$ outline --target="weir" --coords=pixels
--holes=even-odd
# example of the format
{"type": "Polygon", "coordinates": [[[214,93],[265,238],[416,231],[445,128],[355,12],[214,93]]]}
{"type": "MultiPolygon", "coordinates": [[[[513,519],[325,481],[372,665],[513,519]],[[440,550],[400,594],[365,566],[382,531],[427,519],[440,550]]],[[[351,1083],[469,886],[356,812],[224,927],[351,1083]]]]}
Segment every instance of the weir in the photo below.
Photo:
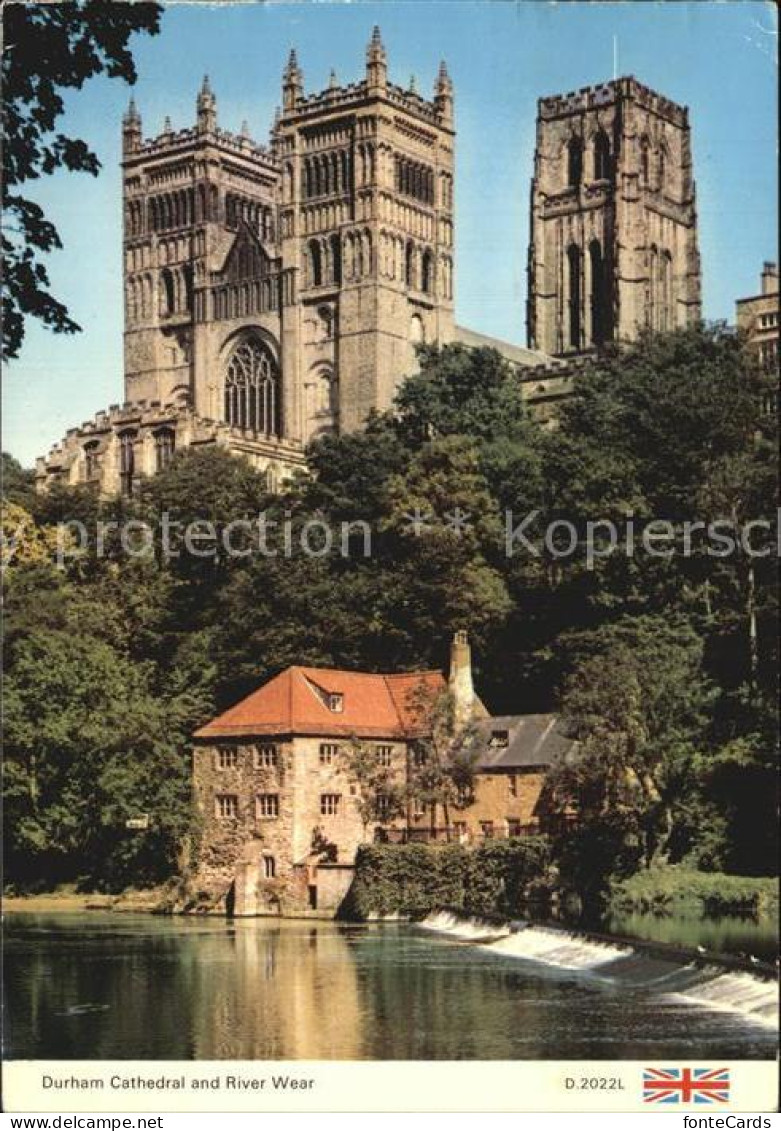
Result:
{"type": "Polygon", "coordinates": [[[550,971],[578,975],[609,987],[687,999],[703,1008],[735,1012],[760,1025],[775,1027],[778,1011],[778,984],[772,967],[765,963],[756,973],[734,968],[741,960],[658,944],[596,936],[560,927],[490,919],[438,910],[417,925],[425,930],[478,946],[487,952],[541,965],[550,971]]]}

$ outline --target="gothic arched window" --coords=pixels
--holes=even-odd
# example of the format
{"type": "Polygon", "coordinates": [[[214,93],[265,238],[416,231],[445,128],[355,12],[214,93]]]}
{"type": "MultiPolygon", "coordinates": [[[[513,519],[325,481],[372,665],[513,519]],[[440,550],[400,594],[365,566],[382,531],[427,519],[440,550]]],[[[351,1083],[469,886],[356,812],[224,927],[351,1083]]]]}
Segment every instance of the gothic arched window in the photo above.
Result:
{"type": "Polygon", "coordinates": [[[607,283],[607,275],[601,246],[598,240],[594,238],[589,245],[589,250],[591,274],[591,337],[593,345],[601,345],[611,337],[607,283]]]}
{"type": "Polygon", "coordinates": [[[414,246],[411,241],[407,243],[405,251],[405,282],[407,287],[414,287],[415,283],[415,277],[414,263],[415,253],[414,246]]]}
{"type": "Polygon", "coordinates": [[[582,178],[583,154],[581,140],[573,136],[567,146],[567,157],[568,185],[572,188],[576,188],[580,186],[582,178]]]}
{"type": "Polygon", "coordinates": [[[173,274],[168,268],[164,268],[161,273],[160,280],[160,313],[163,317],[174,313],[176,308],[175,287],[173,274]]]}
{"type": "Polygon", "coordinates": [[[84,445],[85,475],[86,480],[90,481],[98,475],[100,467],[99,454],[99,441],[91,441],[84,445]]]}
{"type": "Polygon", "coordinates": [[[609,179],[610,175],[610,145],[608,137],[604,130],[599,130],[595,138],[594,145],[594,179],[599,180],[609,179]]]}
{"type": "Polygon", "coordinates": [[[649,187],[650,181],[650,143],[647,137],[642,137],[640,145],[640,176],[642,187],[649,187]]]}
{"type": "Polygon", "coordinates": [[[341,242],[339,234],[333,234],[330,238],[331,270],[332,276],[332,281],[336,286],[341,285],[342,275],[341,242]]]}
{"type": "Polygon", "coordinates": [[[263,434],[277,436],[281,435],[281,400],[279,376],[275,362],[267,347],[256,338],[248,338],[241,341],[235,348],[229,358],[226,371],[224,400],[226,421],[233,426],[263,434]]]}
{"type": "Polygon", "coordinates": [[[660,292],[659,296],[660,330],[669,331],[673,325],[673,282],[672,259],[670,252],[665,250],[662,254],[660,260],[660,292]]]}
{"type": "Polygon", "coordinates": [[[173,456],[175,448],[175,433],[173,429],[167,428],[163,428],[154,433],[155,449],[156,471],[163,471],[169,464],[173,456]]]}
{"type": "Polygon", "coordinates": [[[316,240],[312,240],[309,245],[309,265],[310,285],[316,287],[322,285],[323,280],[322,263],[322,254],[320,245],[316,240]]]}
{"type": "Polygon", "coordinates": [[[663,191],[665,187],[666,173],[666,151],[663,144],[660,148],[658,158],[658,185],[659,191],[663,191]]]}
{"type": "Polygon", "coordinates": [[[569,322],[569,346],[573,349],[580,349],[582,337],[581,300],[581,289],[582,259],[580,249],[572,243],[567,250],[568,268],[569,322]]]}
{"type": "Polygon", "coordinates": [[[432,289],[433,277],[433,256],[430,250],[427,249],[423,254],[421,262],[421,291],[425,293],[430,293],[432,289]]]}
{"type": "Polygon", "coordinates": [[[136,434],[130,430],[119,434],[119,461],[120,481],[122,494],[127,495],[132,493],[135,468],[135,451],[134,447],[136,434]]]}

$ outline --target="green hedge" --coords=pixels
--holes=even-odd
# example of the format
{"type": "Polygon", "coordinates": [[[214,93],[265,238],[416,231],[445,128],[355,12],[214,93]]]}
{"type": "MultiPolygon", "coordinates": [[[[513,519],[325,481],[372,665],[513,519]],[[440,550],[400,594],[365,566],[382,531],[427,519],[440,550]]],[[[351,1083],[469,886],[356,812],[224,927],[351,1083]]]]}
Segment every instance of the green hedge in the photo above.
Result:
{"type": "Polygon", "coordinates": [[[672,866],[644,871],[611,885],[610,906],[612,910],[650,912],[661,914],[686,911],[712,915],[731,914],[776,915],[778,908],[778,880],[771,877],[745,877],[715,873],[707,873],[672,866]]]}
{"type": "Polygon", "coordinates": [[[512,915],[520,912],[528,899],[550,894],[550,855],[548,842],[543,836],[490,842],[476,849],[455,845],[432,846],[421,844],[363,846],[357,853],[355,877],[343,913],[349,917],[364,919],[372,915],[400,915],[421,918],[433,910],[444,907],[459,908],[474,914],[512,915]]]}

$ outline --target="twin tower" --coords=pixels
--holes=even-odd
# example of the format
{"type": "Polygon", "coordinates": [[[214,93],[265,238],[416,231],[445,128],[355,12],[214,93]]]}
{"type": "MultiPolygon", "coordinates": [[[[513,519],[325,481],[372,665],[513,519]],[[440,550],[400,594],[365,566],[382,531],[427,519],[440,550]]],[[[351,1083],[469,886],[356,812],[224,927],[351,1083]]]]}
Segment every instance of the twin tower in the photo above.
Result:
{"type": "MultiPolygon", "coordinates": [[[[430,98],[391,82],[380,32],[375,28],[368,45],[363,79],[309,94],[294,51],[283,73],[281,106],[266,146],[220,127],[215,96],[206,79],[197,99],[196,125],[145,140],[133,101],[123,121],[125,336],[125,400],[73,430],[38,466],[39,481],[93,482],[102,492],[133,491],[140,479],[164,467],[176,448],[222,443],[267,473],[271,488],[304,463],[304,445],[322,433],[356,430],[373,410],[389,408],[399,383],[416,368],[415,349],[420,343],[486,343],[485,337],[454,326],[454,86],[442,62],[430,98]]],[[[513,362],[531,401],[562,385],[560,360],[581,355],[613,340],[632,340],[644,326],[661,331],[699,318],[699,266],[688,112],[629,78],[539,101],[528,270],[528,351],[492,341],[513,362]],[[540,376],[540,362],[560,376],[540,376]]]]}
{"type": "Polygon", "coordinates": [[[200,417],[226,422],[269,450],[279,442],[303,443],[325,431],[357,429],[374,408],[388,408],[400,379],[415,368],[415,344],[453,339],[453,88],[444,63],[439,69],[432,100],[389,82],[385,48],[376,28],[367,49],[365,77],[356,83],[340,87],[333,75],[328,89],[308,96],[296,54],[292,51],[282,79],[282,104],[267,148],[219,127],[216,99],[206,79],[198,97],[196,127],[143,141],[139,114],[132,105],[123,124],[126,313],[125,364],[127,400],[190,401],[200,417]]]}

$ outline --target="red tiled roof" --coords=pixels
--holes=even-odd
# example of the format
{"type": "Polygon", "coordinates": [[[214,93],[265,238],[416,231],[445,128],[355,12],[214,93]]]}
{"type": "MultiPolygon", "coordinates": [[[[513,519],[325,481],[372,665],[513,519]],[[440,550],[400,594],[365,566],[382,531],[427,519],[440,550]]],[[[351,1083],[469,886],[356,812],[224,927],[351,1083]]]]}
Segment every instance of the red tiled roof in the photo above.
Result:
{"type": "Polygon", "coordinates": [[[387,675],[293,666],[287,669],[195,732],[196,739],[284,734],[402,738],[421,731],[420,708],[446,689],[446,682],[440,672],[429,672],[387,675]],[[326,701],[327,694],[343,695],[343,709],[337,712],[329,708],[326,701]]]}

